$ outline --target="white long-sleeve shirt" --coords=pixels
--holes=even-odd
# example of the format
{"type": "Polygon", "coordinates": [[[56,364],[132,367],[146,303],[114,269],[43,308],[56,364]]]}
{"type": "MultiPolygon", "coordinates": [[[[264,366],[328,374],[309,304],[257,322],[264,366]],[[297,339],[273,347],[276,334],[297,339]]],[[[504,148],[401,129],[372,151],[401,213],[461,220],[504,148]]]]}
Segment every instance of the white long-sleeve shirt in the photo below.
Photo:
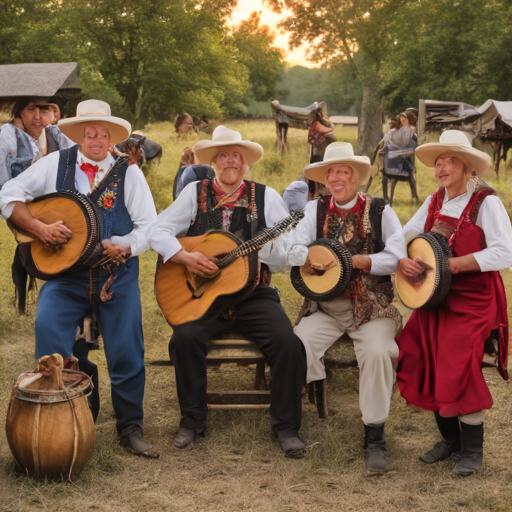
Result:
{"type": "MultiPolygon", "coordinates": [[[[502,270],[512,265],[512,228],[507,212],[500,199],[495,195],[485,197],[482,203],[475,223],[483,230],[487,247],[481,251],[473,254],[482,272],[502,270]]],[[[419,233],[423,233],[432,196],[431,194],[416,213],[404,227],[404,238],[409,240],[419,233]]],[[[446,192],[440,214],[458,219],[471,199],[471,195],[467,192],[449,201],[446,192]]]]}
{"type": "MultiPolygon", "coordinates": [[[[149,243],[146,235],[156,220],[156,211],[151,192],[143,174],[137,165],[130,165],[127,170],[124,188],[124,199],[127,210],[134,225],[133,229],[129,234],[122,236],[113,236],[110,241],[123,247],[130,246],[133,257],[139,255],[149,249],[149,243]]],[[[0,192],[0,208],[2,216],[7,220],[11,215],[16,202],[29,202],[36,198],[56,191],[57,172],[60,152],[54,152],[39,160],[16,178],[12,179],[5,184],[0,192]]],[[[88,194],[91,190],[88,177],[78,166],[78,161],[84,162],[86,161],[96,165],[101,169],[110,169],[114,161],[113,157],[109,154],[103,162],[96,162],[88,159],[78,152],[75,179],[75,187],[79,193],[88,194]]]]}
{"type": "MultiPolygon", "coordinates": [[[[151,248],[162,256],[165,263],[183,248],[177,239],[185,236],[190,226],[194,223],[197,211],[197,181],[187,185],[176,200],[164,211],[158,215],[157,221],[151,230],[149,237],[151,248]]],[[[285,263],[289,234],[287,233],[266,244],[259,252],[259,260],[268,265],[271,272],[277,272],[281,271],[285,263]]],[[[264,198],[265,204],[264,212],[267,227],[271,227],[284,218],[288,216],[288,211],[281,196],[272,188],[266,186],[264,198]]]]}
{"type": "MultiPolygon", "coordinates": [[[[405,243],[400,222],[394,211],[389,206],[385,206],[382,216],[382,236],[385,246],[384,250],[378,253],[369,255],[372,262],[370,274],[379,276],[384,275],[388,275],[396,271],[398,260],[407,256],[405,243]]],[[[318,200],[314,200],[307,203],[305,210],[305,216],[296,229],[292,233],[292,244],[288,253],[287,262],[292,266],[300,266],[305,263],[308,255],[308,245],[316,240],[317,228],[317,210],[318,200]]],[[[345,205],[337,205],[339,208],[348,210],[354,207],[357,200],[357,195],[354,199],[345,205]]]]}

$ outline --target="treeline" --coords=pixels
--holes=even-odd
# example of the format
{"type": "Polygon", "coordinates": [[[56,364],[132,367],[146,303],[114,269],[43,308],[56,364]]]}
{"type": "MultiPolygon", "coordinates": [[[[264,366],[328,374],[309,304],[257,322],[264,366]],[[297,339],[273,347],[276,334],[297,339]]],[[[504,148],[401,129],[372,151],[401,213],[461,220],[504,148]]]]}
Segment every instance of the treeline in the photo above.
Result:
{"type": "Polygon", "coordinates": [[[416,106],[420,98],[464,102],[479,106],[487,99],[512,100],[512,66],[510,57],[512,49],[512,2],[508,0],[378,0],[329,0],[304,2],[300,0],[266,0],[277,10],[285,7],[291,15],[281,24],[292,33],[292,44],[310,43],[312,58],[334,70],[350,69],[354,79],[353,83],[361,92],[361,111],[358,135],[358,152],[370,154],[382,136],[381,122],[383,114],[394,114],[410,106],[416,106]]]}
{"type": "Polygon", "coordinates": [[[243,115],[249,102],[274,99],[278,74],[283,68],[283,56],[280,50],[272,46],[273,39],[266,27],[262,27],[256,14],[231,31],[226,23],[237,0],[9,0],[3,2],[0,18],[0,65],[30,62],[78,62],[81,68],[82,99],[93,97],[104,99],[112,105],[114,113],[129,118],[136,127],[147,121],[170,120],[175,113],[186,110],[191,114],[212,117],[243,115]]]}

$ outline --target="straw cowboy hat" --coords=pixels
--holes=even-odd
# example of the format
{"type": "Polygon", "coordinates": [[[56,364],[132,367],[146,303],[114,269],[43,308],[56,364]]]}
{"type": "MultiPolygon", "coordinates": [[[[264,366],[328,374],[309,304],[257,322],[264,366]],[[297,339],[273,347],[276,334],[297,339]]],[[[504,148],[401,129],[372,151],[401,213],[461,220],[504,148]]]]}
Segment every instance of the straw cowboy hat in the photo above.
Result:
{"type": "Polygon", "coordinates": [[[77,106],[77,113],[76,117],[63,119],[59,121],[58,126],[64,134],[70,138],[73,142],[82,143],[84,136],[84,129],[86,125],[95,124],[103,126],[109,130],[112,144],[116,144],[127,139],[131,132],[131,126],[129,122],[123,119],[117,117],[111,116],[111,109],[109,104],[100,100],[91,100],[81,101],[77,106]]]}
{"type": "Polygon", "coordinates": [[[438,143],[427,143],[418,147],[415,152],[417,158],[424,164],[429,167],[434,167],[438,157],[446,153],[454,154],[474,171],[477,175],[489,169],[491,162],[491,158],[487,153],[473,148],[467,136],[464,132],[457,130],[446,130],[441,135],[438,143]]]}
{"type": "Polygon", "coordinates": [[[202,164],[210,165],[217,154],[224,148],[232,146],[239,148],[244,155],[246,159],[248,166],[254,165],[263,156],[263,149],[261,145],[250,141],[243,141],[241,134],[222,125],[220,125],[213,131],[212,140],[202,140],[196,143],[193,149],[196,156],[202,164]]]}
{"type": "Polygon", "coordinates": [[[343,142],[336,142],[328,145],[325,152],[323,161],[308,165],[304,170],[305,178],[324,184],[324,176],[326,172],[332,165],[339,164],[346,164],[358,172],[360,184],[364,183],[368,177],[371,171],[371,167],[370,158],[363,156],[354,156],[353,146],[349,143],[343,142]]]}

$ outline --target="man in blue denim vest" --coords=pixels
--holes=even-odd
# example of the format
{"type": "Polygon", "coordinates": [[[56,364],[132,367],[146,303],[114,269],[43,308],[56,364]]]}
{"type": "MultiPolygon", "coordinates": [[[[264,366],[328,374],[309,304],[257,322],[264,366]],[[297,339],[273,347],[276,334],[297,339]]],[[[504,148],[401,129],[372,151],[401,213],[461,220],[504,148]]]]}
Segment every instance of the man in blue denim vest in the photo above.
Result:
{"type": "Polygon", "coordinates": [[[60,221],[48,225],[32,217],[26,205],[27,201],[53,192],[74,191],[88,195],[96,205],[101,223],[103,254],[123,265],[112,288],[113,300],[105,301],[100,298],[100,292],[110,275],[104,268],[84,269],[46,282],[41,289],[36,320],[36,358],[57,352],[66,358],[72,354],[76,327],[84,316],[94,311],[100,325],[111,383],[112,402],[117,421],[117,430],[122,444],[129,452],[148,457],[158,457],[157,451],[143,440],[143,403],[145,376],[140,294],[138,283],[138,256],[149,248],[145,233],[156,220],[156,212],[150,190],[142,173],[137,166],[113,159],[109,151],[110,145],[126,139],[132,128],[127,121],[111,116],[109,104],[96,100],[87,100],[77,105],[77,117],[62,120],[59,125],[63,133],[79,145],[53,153],[41,159],[19,176],[7,182],[0,193],[0,208],[5,219],[9,219],[19,227],[36,236],[45,246],[58,248],[72,237],[73,233],[60,221]]]}

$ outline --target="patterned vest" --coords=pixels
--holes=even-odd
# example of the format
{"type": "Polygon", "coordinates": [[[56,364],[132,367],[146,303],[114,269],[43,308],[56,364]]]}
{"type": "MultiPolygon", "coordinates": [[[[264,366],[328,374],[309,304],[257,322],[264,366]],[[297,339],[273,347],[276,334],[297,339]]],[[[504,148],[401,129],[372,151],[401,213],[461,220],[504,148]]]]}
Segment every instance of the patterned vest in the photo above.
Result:
{"type": "MultiPolygon", "coordinates": [[[[265,217],[265,185],[244,180],[247,190],[247,207],[236,207],[232,214],[229,231],[244,241],[250,240],[267,227],[265,217]]],[[[217,199],[213,187],[213,179],[209,178],[197,183],[197,196],[198,200],[197,211],[194,223],[190,227],[186,236],[199,236],[212,229],[223,229],[223,208],[215,209],[217,199]]],[[[269,286],[271,277],[271,272],[266,264],[261,264],[259,282],[259,286],[269,286]]]]}
{"type": "MultiPolygon", "coordinates": [[[[382,239],[382,215],[386,202],[381,198],[374,198],[368,195],[359,194],[355,206],[349,210],[330,209],[331,196],[323,196],[318,200],[317,215],[317,238],[338,238],[349,250],[353,255],[360,254],[368,255],[380,252],[384,249],[385,245],[382,239]]],[[[400,313],[392,304],[393,298],[393,287],[390,276],[374,276],[354,269],[349,286],[355,328],[377,318],[387,317],[395,320],[400,328],[402,321],[400,313]]]]}
{"type": "MultiPolygon", "coordinates": [[[[24,131],[13,125],[17,143],[16,152],[17,150],[16,156],[10,161],[11,174],[11,178],[14,178],[23,172],[34,163],[34,152],[31,139],[24,131]]],[[[55,130],[59,130],[54,126],[45,128],[46,133],[47,145],[46,154],[59,150],[59,146],[55,130]]]]}
{"type": "MultiPolygon", "coordinates": [[[[102,232],[102,239],[107,239],[113,236],[122,236],[130,233],[133,229],[133,223],[125,205],[124,196],[124,187],[128,162],[124,159],[117,159],[113,167],[96,189],[91,192],[89,196],[99,212],[102,232]]],[[[60,151],[56,188],[58,192],[69,191],[76,192],[75,179],[78,146],[74,146],[68,149],[60,151]]]]}

